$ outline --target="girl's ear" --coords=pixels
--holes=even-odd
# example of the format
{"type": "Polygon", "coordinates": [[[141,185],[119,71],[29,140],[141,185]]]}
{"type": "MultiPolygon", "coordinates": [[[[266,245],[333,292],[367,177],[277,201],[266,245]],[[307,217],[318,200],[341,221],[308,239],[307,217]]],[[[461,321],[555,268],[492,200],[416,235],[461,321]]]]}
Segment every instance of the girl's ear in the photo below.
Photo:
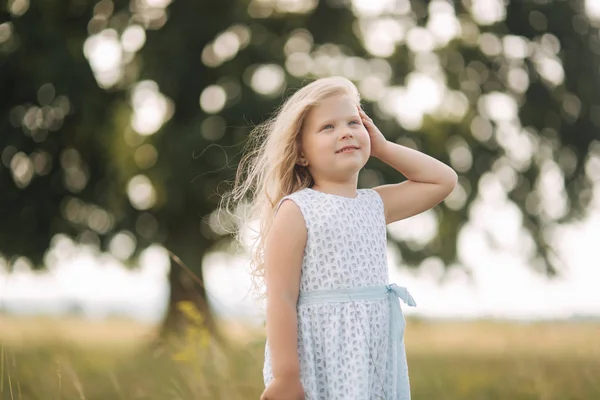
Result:
{"type": "Polygon", "coordinates": [[[300,157],[298,161],[297,162],[298,165],[306,167],[308,164],[308,159],[307,161],[304,157],[300,157]]]}
{"type": "Polygon", "coordinates": [[[307,166],[308,164],[308,160],[306,160],[303,153],[301,153],[296,163],[298,165],[303,166],[307,166]]]}

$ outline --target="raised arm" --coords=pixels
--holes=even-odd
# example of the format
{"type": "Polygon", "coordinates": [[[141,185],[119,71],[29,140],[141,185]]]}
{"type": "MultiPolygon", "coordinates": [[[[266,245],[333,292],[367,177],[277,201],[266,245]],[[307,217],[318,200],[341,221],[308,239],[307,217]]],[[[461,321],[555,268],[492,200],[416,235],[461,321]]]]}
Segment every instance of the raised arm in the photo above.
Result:
{"type": "Polygon", "coordinates": [[[383,200],[387,224],[413,216],[429,209],[438,204],[450,194],[456,185],[457,181],[457,175],[455,171],[445,164],[421,152],[387,141],[369,117],[360,109],[360,114],[371,139],[371,155],[386,163],[404,175],[408,180],[401,183],[385,185],[374,188],[379,194],[383,200]]]}
{"type": "Polygon", "coordinates": [[[277,398],[283,392],[288,396],[292,393],[299,393],[297,398],[303,398],[300,376],[299,360],[297,346],[297,317],[296,306],[298,298],[302,258],[307,238],[307,229],[302,215],[298,206],[293,201],[284,201],[281,205],[266,238],[265,247],[265,273],[267,296],[266,313],[267,337],[271,358],[274,381],[265,391],[262,398],[266,399],[270,397],[277,398]]]}
{"type": "Polygon", "coordinates": [[[449,167],[443,163],[423,153],[388,141],[387,144],[377,156],[381,160],[396,169],[406,177],[407,181],[396,184],[383,185],[375,188],[383,199],[387,224],[413,216],[434,207],[449,195],[455,187],[457,180],[457,174],[449,167]]]}

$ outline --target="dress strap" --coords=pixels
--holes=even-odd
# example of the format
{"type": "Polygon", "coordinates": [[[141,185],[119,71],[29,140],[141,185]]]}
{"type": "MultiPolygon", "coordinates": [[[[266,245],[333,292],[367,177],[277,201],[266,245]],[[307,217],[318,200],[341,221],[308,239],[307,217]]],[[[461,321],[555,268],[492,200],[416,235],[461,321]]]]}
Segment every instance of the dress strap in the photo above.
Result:
{"type": "Polygon", "coordinates": [[[283,202],[286,200],[290,200],[294,202],[299,208],[305,222],[307,229],[309,229],[311,225],[310,220],[311,213],[310,210],[310,203],[306,199],[306,192],[301,190],[290,194],[283,197],[276,205],[274,209],[274,215],[276,215],[283,202]]]}

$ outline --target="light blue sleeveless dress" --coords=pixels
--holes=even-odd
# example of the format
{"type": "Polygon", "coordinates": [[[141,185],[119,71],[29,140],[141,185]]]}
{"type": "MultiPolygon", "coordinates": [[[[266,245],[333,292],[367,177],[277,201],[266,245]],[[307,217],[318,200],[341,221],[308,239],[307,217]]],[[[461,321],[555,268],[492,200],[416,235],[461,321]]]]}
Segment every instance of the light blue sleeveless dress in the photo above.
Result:
{"type": "MultiPolygon", "coordinates": [[[[417,304],[405,288],[390,283],[387,263],[386,226],[383,203],[378,193],[371,189],[359,189],[356,197],[352,198],[329,194],[306,188],[281,199],[294,201],[299,207],[304,218],[308,234],[302,263],[299,300],[297,305],[298,327],[298,349],[301,377],[307,400],[410,400],[410,390],[407,364],[403,339],[405,322],[401,309],[399,299],[412,306],[417,304]]],[[[265,386],[273,380],[269,345],[267,339],[263,372],[265,386]]]]}

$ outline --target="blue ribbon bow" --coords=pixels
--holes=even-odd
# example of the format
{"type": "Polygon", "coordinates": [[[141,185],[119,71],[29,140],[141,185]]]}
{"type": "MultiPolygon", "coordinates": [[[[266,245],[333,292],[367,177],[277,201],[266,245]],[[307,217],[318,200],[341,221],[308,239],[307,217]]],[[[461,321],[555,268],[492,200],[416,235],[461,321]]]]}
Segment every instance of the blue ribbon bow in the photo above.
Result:
{"type": "Polygon", "coordinates": [[[391,348],[395,348],[398,362],[404,358],[402,342],[403,341],[405,320],[400,305],[399,299],[401,299],[409,306],[415,307],[416,303],[413,297],[408,291],[406,287],[402,287],[395,284],[390,284],[383,286],[375,286],[346,289],[320,290],[301,292],[299,296],[298,305],[303,305],[325,303],[345,302],[369,300],[379,300],[388,298],[390,305],[391,313],[389,333],[391,348]]]}

